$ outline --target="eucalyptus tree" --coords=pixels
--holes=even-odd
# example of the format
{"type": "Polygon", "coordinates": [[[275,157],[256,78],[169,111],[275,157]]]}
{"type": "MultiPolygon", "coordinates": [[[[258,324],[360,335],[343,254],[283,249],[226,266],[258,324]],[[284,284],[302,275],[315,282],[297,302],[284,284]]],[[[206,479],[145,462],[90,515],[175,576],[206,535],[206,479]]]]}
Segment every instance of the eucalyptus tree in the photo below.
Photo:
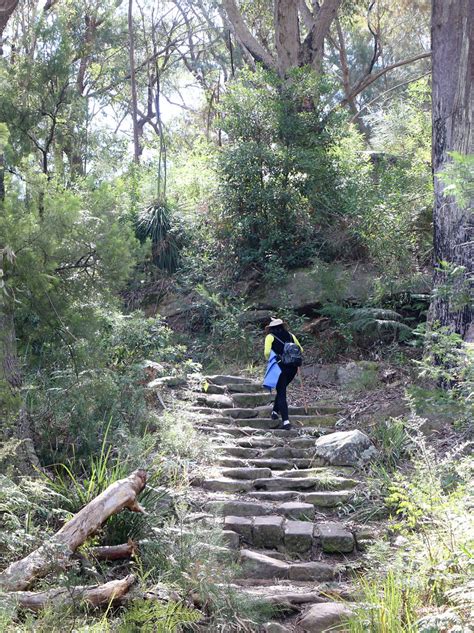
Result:
{"type": "Polygon", "coordinates": [[[470,0],[432,0],[433,91],[432,105],[433,125],[433,164],[435,193],[434,216],[434,229],[435,289],[431,309],[431,320],[470,340],[474,341],[474,298],[473,294],[474,274],[474,232],[472,179],[474,102],[473,81],[474,55],[474,3],[470,0]],[[471,180],[471,187],[463,197],[452,196],[453,187],[447,188],[446,181],[442,176],[443,172],[455,169],[457,162],[458,168],[464,164],[468,165],[465,176],[471,180]]]}

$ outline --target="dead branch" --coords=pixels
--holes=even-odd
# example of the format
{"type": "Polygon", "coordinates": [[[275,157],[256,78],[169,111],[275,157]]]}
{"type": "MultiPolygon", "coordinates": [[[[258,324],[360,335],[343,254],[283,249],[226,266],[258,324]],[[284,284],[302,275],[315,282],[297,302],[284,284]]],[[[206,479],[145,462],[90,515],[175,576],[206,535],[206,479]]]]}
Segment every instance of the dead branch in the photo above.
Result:
{"type": "Polygon", "coordinates": [[[87,550],[87,555],[98,561],[110,561],[130,558],[135,554],[138,549],[138,544],[130,539],[128,543],[112,546],[104,546],[94,547],[87,550]]]}
{"type": "Polygon", "coordinates": [[[52,604],[56,606],[84,602],[95,607],[102,605],[107,605],[122,599],[134,583],[137,578],[131,574],[120,580],[113,580],[101,585],[77,586],[51,589],[39,592],[23,591],[15,591],[4,596],[14,600],[21,607],[36,611],[42,609],[48,604],[52,604]]]}
{"type": "Polygon", "coordinates": [[[81,510],[69,521],[46,543],[19,561],[14,562],[0,574],[0,589],[7,591],[20,591],[27,588],[36,578],[43,577],[59,565],[64,565],[78,547],[91,535],[95,533],[110,516],[119,512],[125,508],[135,512],[143,511],[137,500],[138,494],[144,489],[146,482],[146,472],[142,470],[136,470],[128,477],[112,484],[97,497],[81,510]]]}

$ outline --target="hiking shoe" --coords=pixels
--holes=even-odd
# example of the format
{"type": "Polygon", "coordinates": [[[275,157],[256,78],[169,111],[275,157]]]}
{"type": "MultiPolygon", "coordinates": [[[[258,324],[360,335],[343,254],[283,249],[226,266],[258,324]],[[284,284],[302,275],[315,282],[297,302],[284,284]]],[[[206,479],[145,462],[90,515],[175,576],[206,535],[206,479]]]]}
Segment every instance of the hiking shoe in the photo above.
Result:
{"type": "Polygon", "coordinates": [[[292,428],[292,426],[289,420],[286,420],[282,422],[282,424],[281,428],[284,430],[291,430],[292,428]]]}
{"type": "Polygon", "coordinates": [[[278,420],[279,416],[279,415],[276,411],[272,411],[271,415],[271,419],[274,420],[278,420]]]}

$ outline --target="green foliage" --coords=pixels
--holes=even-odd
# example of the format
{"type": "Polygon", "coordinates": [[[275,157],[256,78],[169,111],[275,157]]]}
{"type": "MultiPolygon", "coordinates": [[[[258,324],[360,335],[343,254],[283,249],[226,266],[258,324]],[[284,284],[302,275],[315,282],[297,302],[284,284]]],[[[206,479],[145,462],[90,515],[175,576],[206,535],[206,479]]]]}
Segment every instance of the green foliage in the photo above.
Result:
{"type": "Polygon", "coordinates": [[[365,186],[365,203],[362,212],[358,209],[353,219],[353,229],[362,241],[370,257],[388,278],[407,277],[419,269],[419,264],[430,264],[431,242],[432,177],[430,168],[431,150],[431,114],[429,106],[429,88],[426,80],[421,80],[410,85],[406,94],[392,101],[388,107],[381,108],[367,118],[373,129],[371,143],[375,151],[372,157],[374,163],[373,180],[365,186]]]}
{"type": "Polygon", "coordinates": [[[242,267],[254,262],[260,266],[270,257],[277,256],[285,267],[289,268],[306,263],[321,245],[316,228],[318,224],[327,224],[332,213],[340,213],[348,195],[347,179],[338,173],[339,165],[344,159],[343,152],[336,149],[345,130],[340,127],[340,118],[325,116],[324,106],[329,90],[328,86],[307,69],[298,69],[292,74],[291,81],[281,84],[277,77],[262,70],[241,73],[238,80],[232,82],[221,104],[222,118],[221,126],[229,138],[219,157],[221,185],[221,212],[217,220],[219,235],[230,246],[228,256],[234,256],[242,267]]]}
{"type": "Polygon", "coordinates": [[[401,418],[390,418],[379,423],[373,430],[372,436],[375,442],[377,447],[381,452],[383,463],[391,470],[397,469],[401,462],[409,456],[409,451],[412,444],[412,440],[405,420],[401,418]]]}
{"type": "Polygon", "coordinates": [[[324,316],[331,318],[346,339],[348,343],[352,342],[355,336],[359,335],[362,343],[374,344],[380,341],[404,341],[412,336],[412,329],[402,321],[403,317],[396,311],[382,308],[370,307],[355,308],[329,303],[319,311],[324,316]]]}
{"type": "Polygon", "coordinates": [[[125,613],[116,629],[117,633],[136,633],[140,632],[149,633],[176,633],[182,630],[183,625],[195,623],[201,619],[201,614],[197,611],[177,602],[172,601],[163,603],[151,601],[143,601],[141,602],[135,602],[125,613]]]}
{"type": "Polygon", "coordinates": [[[422,597],[418,589],[411,581],[410,571],[403,574],[389,570],[383,580],[368,580],[362,577],[359,581],[362,591],[362,606],[356,607],[356,615],[347,622],[347,631],[351,633],[417,633],[418,629],[416,624],[418,610],[422,604],[422,597]]]}
{"type": "Polygon", "coordinates": [[[411,391],[415,407],[421,414],[436,411],[447,414],[449,418],[472,429],[472,422],[474,418],[474,352],[471,345],[464,343],[462,337],[435,323],[428,331],[422,327],[418,328],[418,332],[424,337],[425,347],[425,355],[420,361],[416,361],[420,378],[431,384],[431,390],[423,390],[422,386],[415,386],[411,391]]]}
{"type": "Polygon", "coordinates": [[[142,243],[149,237],[152,245],[151,251],[152,261],[158,268],[171,273],[175,272],[179,261],[179,239],[175,231],[172,230],[171,215],[172,209],[168,204],[157,202],[139,216],[136,225],[136,234],[142,243]]]}

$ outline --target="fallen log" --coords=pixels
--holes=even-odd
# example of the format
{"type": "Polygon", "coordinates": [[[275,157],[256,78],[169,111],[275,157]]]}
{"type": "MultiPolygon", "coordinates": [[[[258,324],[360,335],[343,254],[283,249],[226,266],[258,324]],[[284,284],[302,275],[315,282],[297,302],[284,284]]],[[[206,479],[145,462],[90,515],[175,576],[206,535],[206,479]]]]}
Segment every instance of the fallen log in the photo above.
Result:
{"type": "Polygon", "coordinates": [[[110,516],[119,512],[125,508],[135,512],[144,512],[136,498],[146,485],[146,472],[142,470],[135,470],[129,477],[115,482],[83,508],[52,537],[44,544],[24,558],[11,564],[7,569],[0,573],[0,590],[9,591],[20,591],[25,589],[37,578],[43,577],[58,566],[63,566],[81,544],[91,535],[95,533],[110,516]]]}
{"type": "Polygon", "coordinates": [[[112,561],[130,558],[138,551],[138,543],[131,541],[127,543],[111,546],[99,546],[90,548],[86,551],[86,555],[98,561],[112,561]]]}
{"type": "Polygon", "coordinates": [[[17,591],[4,594],[5,598],[12,600],[19,606],[25,608],[36,611],[43,608],[48,605],[60,605],[75,604],[82,602],[94,606],[107,605],[122,599],[129,590],[136,580],[135,576],[131,574],[120,580],[113,580],[101,585],[81,586],[76,586],[60,588],[56,588],[38,592],[26,591],[17,591]]]}

